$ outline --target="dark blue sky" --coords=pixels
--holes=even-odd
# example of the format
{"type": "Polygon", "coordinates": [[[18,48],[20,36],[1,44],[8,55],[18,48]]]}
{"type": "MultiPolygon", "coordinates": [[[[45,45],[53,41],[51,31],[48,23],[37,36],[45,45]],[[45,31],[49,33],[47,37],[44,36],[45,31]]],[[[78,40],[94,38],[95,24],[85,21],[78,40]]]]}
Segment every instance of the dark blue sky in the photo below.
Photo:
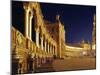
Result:
{"type": "Polygon", "coordinates": [[[57,14],[60,14],[61,17],[60,18],[61,22],[64,24],[66,32],[66,42],[71,43],[78,43],[82,41],[84,39],[86,41],[90,41],[91,43],[92,37],[93,21],[93,17],[95,13],[96,15],[96,6],[89,6],[77,5],[61,4],[44,3],[41,3],[42,12],[44,16],[44,19],[46,19],[52,22],[54,22],[57,14]]]}
{"type": "MultiPolygon", "coordinates": [[[[76,5],[60,4],[44,3],[40,3],[41,8],[44,18],[45,19],[49,21],[54,22],[56,21],[56,15],[58,14],[60,15],[60,19],[63,24],[64,24],[66,33],[66,43],[78,43],[82,41],[84,39],[86,41],[90,41],[91,43],[92,37],[93,21],[93,15],[96,14],[96,7],[94,6],[84,6],[76,5]]],[[[24,14],[23,3],[19,1],[13,1],[12,4],[12,25],[24,34],[24,14]]]]}

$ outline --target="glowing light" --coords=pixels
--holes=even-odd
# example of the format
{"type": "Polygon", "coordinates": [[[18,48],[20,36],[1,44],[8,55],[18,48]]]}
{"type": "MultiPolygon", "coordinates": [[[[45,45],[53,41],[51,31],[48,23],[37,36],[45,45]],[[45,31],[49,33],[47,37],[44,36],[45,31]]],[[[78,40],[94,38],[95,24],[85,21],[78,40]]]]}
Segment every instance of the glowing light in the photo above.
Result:
{"type": "Polygon", "coordinates": [[[82,49],[84,48],[76,47],[70,46],[66,46],[66,48],[75,49],[82,49]]]}
{"type": "Polygon", "coordinates": [[[92,45],[92,49],[95,50],[96,48],[96,46],[94,45],[92,45]]]}
{"type": "Polygon", "coordinates": [[[82,54],[85,55],[88,53],[85,51],[84,50],[82,54]]]}

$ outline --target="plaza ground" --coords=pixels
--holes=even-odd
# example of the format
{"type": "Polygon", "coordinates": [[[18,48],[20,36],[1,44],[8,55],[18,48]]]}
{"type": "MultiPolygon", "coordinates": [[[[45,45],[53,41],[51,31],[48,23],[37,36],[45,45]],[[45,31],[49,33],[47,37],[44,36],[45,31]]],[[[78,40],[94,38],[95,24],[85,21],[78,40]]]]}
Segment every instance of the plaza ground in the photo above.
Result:
{"type": "Polygon", "coordinates": [[[37,74],[38,73],[43,72],[52,72],[63,71],[67,71],[80,70],[84,70],[95,69],[96,67],[96,61],[95,57],[68,57],[65,59],[56,59],[51,63],[47,63],[42,65],[40,68],[36,69],[37,74]]]}

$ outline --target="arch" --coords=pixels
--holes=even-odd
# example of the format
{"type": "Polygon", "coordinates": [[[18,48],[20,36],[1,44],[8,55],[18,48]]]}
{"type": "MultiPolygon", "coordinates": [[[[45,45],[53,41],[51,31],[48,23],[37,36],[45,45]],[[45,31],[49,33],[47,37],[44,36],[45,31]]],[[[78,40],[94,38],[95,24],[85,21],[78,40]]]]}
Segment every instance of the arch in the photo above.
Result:
{"type": "Polygon", "coordinates": [[[45,51],[45,35],[43,33],[43,48],[45,51]]]}
{"type": "Polygon", "coordinates": [[[47,40],[46,51],[48,54],[48,42],[47,40]]]}
{"type": "Polygon", "coordinates": [[[36,36],[35,25],[35,16],[34,18],[35,14],[33,12],[32,24],[32,39],[35,43],[36,41],[36,36]]]}

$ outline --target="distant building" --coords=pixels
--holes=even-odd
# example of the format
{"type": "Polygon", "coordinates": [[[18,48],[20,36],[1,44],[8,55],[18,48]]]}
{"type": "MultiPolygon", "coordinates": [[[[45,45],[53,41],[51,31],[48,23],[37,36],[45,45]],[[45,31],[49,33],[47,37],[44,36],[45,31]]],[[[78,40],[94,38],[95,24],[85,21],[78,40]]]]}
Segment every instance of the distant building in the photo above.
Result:
{"type": "Polygon", "coordinates": [[[65,56],[69,57],[68,56],[74,57],[85,56],[83,55],[94,56],[92,57],[96,56],[96,15],[94,15],[93,22],[93,26],[92,39],[92,45],[88,42],[86,43],[83,39],[82,42],[79,47],[79,44],[78,46],[70,45],[66,44],[66,49],[65,53],[66,51],[65,56]]]}
{"type": "Polygon", "coordinates": [[[92,39],[92,45],[91,56],[96,56],[96,15],[94,15],[93,22],[93,26],[92,39]]]}
{"type": "Polygon", "coordinates": [[[91,45],[88,41],[87,44],[83,39],[81,46],[82,44],[83,50],[91,50],[91,45]]]}
{"type": "Polygon", "coordinates": [[[71,45],[73,46],[67,45],[66,46],[66,57],[78,57],[82,56],[81,53],[83,52],[83,48],[82,47],[78,47],[71,45]]]}
{"type": "Polygon", "coordinates": [[[88,43],[87,43],[83,40],[81,44],[77,44],[73,45],[75,44],[70,45],[66,44],[66,56],[69,57],[74,57],[87,56],[89,53],[91,49],[91,45],[88,43]]]}
{"type": "Polygon", "coordinates": [[[96,15],[94,15],[93,26],[92,39],[92,50],[96,50],[96,15]]]}

